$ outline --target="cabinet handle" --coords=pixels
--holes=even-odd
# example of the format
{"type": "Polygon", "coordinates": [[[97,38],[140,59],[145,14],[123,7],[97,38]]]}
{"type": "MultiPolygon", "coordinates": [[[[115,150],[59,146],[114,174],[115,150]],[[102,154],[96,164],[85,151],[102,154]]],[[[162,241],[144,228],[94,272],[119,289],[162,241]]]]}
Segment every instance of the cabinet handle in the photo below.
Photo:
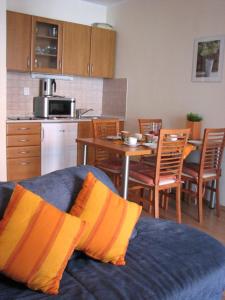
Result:
{"type": "Polygon", "coordinates": [[[88,76],[90,73],[90,63],[89,65],[88,63],[87,68],[88,76]]]}
{"type": "Polygon", "coordinates": [[[63,68],[62,67],[62,63],[60,59],[59,61],[59,69],[63,68]]]}
{"type": "Polygon", "coordinates": [[[30,140],[26,139],[20,139],[19,142],[28,142],[30,140]]]}
{"type": "Polygon", "coordinates": [[[31,152],[29,151],[21,151],[17,153],[21,154],[27,154],[31,152]]]}
{"type": "Polygon", "coordinates": [[[30,59],[31,58],[27,57],[27,66],[29,69],[30,65],[30,59]]]}
{"type": "Polygon", "coordinates": [[[45,140],[44,139],[44,128],[42,126],[41,131],[41,141],[45,140]]]}
{"type": "Polygon", "coordinates": [[[22,127],[17,129],[18,130],[24,130],[22,131],[26,130],[30,130],[31,129],[26,127],[22,127]]]}
{"type": "Polygon", "coordinates": [[[93,64],[91,64],[91,75],[93,72],[93,64]]]}
{"type": "Polygon", "coordinates": [[[20,165],[28,165],[32,162],[28,162],[24,161],[25,162],[20,162],[20,165]]]}
{"type": "Polygon", "coordinates": [[[35,58],[34,63],[35,63],[35,67],[39,66],[38,65],[38,61],[37,58],[35,58]]]}

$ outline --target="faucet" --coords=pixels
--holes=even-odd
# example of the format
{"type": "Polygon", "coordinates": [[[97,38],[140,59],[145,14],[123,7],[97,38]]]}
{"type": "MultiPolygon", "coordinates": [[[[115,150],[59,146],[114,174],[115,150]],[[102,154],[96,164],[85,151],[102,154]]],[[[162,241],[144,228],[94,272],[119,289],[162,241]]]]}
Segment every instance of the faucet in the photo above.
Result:
{"type": "Polygon", "coordinates": [[[90,108],[92,109],[88,109],[84,111],[82,110],[84,109],[76,109],[76,118],[79,119],[85,114],[90,111],[94,111],[94,109],[90,108]]]}

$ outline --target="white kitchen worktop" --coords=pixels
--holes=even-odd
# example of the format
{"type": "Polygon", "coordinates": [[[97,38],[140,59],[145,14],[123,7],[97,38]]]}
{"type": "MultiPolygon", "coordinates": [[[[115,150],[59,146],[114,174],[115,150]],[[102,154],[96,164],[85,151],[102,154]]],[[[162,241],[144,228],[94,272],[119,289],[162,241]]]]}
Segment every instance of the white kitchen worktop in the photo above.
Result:
{"type": "Polygon", "coordinates": [[[63,119],[31,119],[33,120],[27,119],[23,120],[25,119],[16,120],[18,119],[13,120],[11,119],[7,119],[6,123],[27,123],[25,122],[32,123],[38,123],[36,122],[43,123],[73,123],[86,121],[90,121],[92,119],[67,119],[61,118],[63,119]]]}
{"type": "Polygon", "coordinates": [[[98,117],[88,116],[80,119],[66,118],[47,119],[40,118],[32,119],[10,119],[8,118],[6,122],[9,123],[17,123],[25,122],[34,123],[38,122],[43,123],[70,123],[83,122],[90,121],[93,119],[102,119],[107,118],[109,119],[114,118],[118,118],[122,121],[123,120],[125,120],[125,118],[120,116],[104,116],[98,117]]]}

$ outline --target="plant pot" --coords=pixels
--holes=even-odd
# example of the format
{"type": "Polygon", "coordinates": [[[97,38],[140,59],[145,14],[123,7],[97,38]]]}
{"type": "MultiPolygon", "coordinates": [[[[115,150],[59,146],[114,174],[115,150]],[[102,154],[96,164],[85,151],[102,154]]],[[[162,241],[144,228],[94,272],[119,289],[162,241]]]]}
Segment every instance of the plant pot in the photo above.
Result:
{"type": "Polygon", "coordinates": [[[190,134],[190,139],[199,140],[200,140],[201,136],[201,121],[198,122],[188,121],[187,120],[186,127],[191,129],[190,134]]]}

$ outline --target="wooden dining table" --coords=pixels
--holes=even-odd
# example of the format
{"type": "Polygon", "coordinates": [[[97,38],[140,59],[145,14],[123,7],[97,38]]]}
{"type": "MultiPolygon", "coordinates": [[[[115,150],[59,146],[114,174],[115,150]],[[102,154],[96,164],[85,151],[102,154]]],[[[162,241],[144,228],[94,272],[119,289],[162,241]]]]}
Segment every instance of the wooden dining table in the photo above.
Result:
{"type": "Polygon", "coordinates": [[[130,157],[146,155],[150,155],[155,151],[151,147],[142,145],[143,144],[138,144],[134,146],[130,146],[125,144],[120,140],[111,140],[104,138],[78,138],[76,139],[77,143],[83,144],[83,165],[87,165],[87,156],[88,146],[91,146],[98,147],[106,149],[111,152],[113,152],[119,154],[123,157],[122,180],[122,195],[126,200],[127,198],[128,190],[129,168],[130,157]]]}
{"type": "MultiPolygon", "coordinates": [[[[151,147],[150,145],[146,146],[142,143],[138,143],[136,146],[131,146],[126,144],[120,140],[112,140],[105,138],[77,138],[76,141],[83,145],[83,165],[87,165],[87,156],[88,146],[100,147],[106,149],[110,152],[117,153],[123,157],[122,180],[122,195],[127,200],[128,189],[129,169],[130,157],[149,155],[156,153],[156,147],[151,147]]],[[[191,145],[192,144],[187,144],[185,151],[185,158],[194,150],[196,150],[196,147],[191,145]]]]}

